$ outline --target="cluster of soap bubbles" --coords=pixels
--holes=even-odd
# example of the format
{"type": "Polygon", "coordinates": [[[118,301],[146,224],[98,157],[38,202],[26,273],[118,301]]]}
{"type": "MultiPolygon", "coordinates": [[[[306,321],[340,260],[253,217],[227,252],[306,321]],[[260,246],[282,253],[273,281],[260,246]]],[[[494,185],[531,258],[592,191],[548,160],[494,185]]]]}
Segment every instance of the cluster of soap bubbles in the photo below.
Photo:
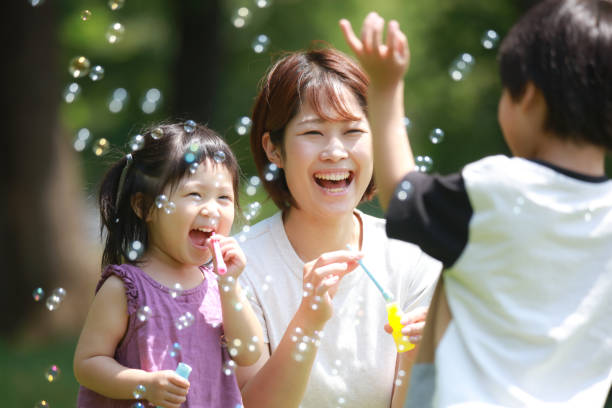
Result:
{"type": "Polygon", "coordinates": [[[425,156],[420,155],[415,157],[415,169],[420,172],[429,172],[431,169],[433,165],[433,161],[430,156],[424,155],[425,156]]]}
{"type": "Polygon", "coordinates": [[[247,342],[243,342],[242,340],[237,338],[232,340],[230,344],[228,344],[228,352],[231,357],[235,357],[240,354],[245,350],[249,352],[255,352],[257,349],[257,345],[259,341],[258,336],[252,336],[247,342]]]}
{"type": "MultiPolygon", "coordinates": [[[[450,77],[455,81],[463,81],[471,71],[475,63],[475,60],[472,54],[465,52],[454,59],[451,63],[448,70],[450,77]]],[[[481,44],[485,49],[490,50],[496,47],[500,38],[497,32],[491,29],[487,29],[482,35],[480,41],[481,44]]]]}
{"type": "Polygon", "coordinates": [[[156,111],[161,103],[162,99],[162,95],[160,90],[156,88],[152,88],[147,90],[141,100],[141,110],[146,114],[151,114],[156,111]]]}
{"type": "Polygon", "coordinates": [[[164,211],[164,213],[169,215],[170,214],[174,213],[176,209],[176,204],[172,201],[169,200],[166,195],[162,194],[156,197],[154,203],[155,207],[164,211]]]}
{"type": "Polygon", "coordinates": [[[130,243],[126,249],[125,254],[125,255],[130,261],[134,261],[140,258],[144,252],[144,246],[141,241],[137,240],[135,240],[130,243]]]}
{"type": "Polygon", "coordinates": [[[251,128],[252,123],[251,119],[247,116],[241,116],[236,122],[235,126],[235,130],[238,135],[243,136],[249,133],[251,128]]]}
{"type": "MultiPolygon", "coordinates": [[[[66,290],[60,287],[53,290],[51,294],[46,298],[45,305],[49,311],[53,311],[58,309],[63,301],[66,295],[66,290]]],[[[44,297],[45,293],[41,286],[34,289],[32,295],[34,300],[37,302],[41,301],[44,297]]]]}
{"type": "Polygon", "coordinates": [[[253,220],[258,216],[261,211],[262,207],[260,203],[257,201],[255,201],[248,204],[246,209],[244,212],[244,216],[247,221],[247,222],[251,222],[253,220]]]}
{"type": "Polygon", "coordinates": [[[323,333],[319,331],[315,331],[313,336],[305,335],[303,331],[300,327],[296,327],[291,337],[292,342],[295,343],[295,348],[292,352],[292,358],[296,361],[301,363],[304,359],[306,354],[312,350],[320,346],[320,342],[323,336],[323,333]]]}
{"type": "Polygon", "coordinates": [[[187,311],[176,319],[175,324],[175,326],[179,331],[189,327],[195,322],[195,318],[191,312],[187,311]]]}

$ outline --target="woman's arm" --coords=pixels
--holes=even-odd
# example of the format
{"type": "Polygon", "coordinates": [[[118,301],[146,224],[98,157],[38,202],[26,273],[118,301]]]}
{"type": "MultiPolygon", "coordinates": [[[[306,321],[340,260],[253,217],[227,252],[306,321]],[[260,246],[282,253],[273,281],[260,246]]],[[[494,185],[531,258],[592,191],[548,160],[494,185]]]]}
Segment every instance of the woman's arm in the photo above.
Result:
{"type": "Polygon", "coordinates": [[[185,401],[189,383],[173,372],[169,370],[150,373],[143,370],[128,368],[118,363],[114,358],[116,348],[126,331],[128,322],[127,300],[123,283],[118,277],[112,275],[105,282],[96,295],[88,314],[76,348],[74,359],[74,371],[77,381],[85,387],[109,398],[118,399],[133,399],[133,393],[139,385],[144,385],[146,389],[144,398],[154,404],[169,408],[179,408],[181,403],[185,401]]]}
{"type": "Polygon", "coordinates": [[[304,297],[296,313],[287,328],[278,346],[272,354],[264,352],[258,362],[253,366],[245,369],[239,368],[237,374],[242,393],[244,405],[249,407],[282,408],[298,407],[303,398],[317,351],[318,336],[333,313],[332,299],[328,289],[335,286],[345,274],[355,269],[358,265],[357,261],[363,254],[349,251],[337,251],[321,255],[317,260],[304,265],[304,290],[308,295],[304,297]],[[311,307],[316,303],[317,308],[311,307]],[[293,337],[297,335],[297,342],[293,337]],[[307,336],[306,342],[303,336],[307,336]]]}

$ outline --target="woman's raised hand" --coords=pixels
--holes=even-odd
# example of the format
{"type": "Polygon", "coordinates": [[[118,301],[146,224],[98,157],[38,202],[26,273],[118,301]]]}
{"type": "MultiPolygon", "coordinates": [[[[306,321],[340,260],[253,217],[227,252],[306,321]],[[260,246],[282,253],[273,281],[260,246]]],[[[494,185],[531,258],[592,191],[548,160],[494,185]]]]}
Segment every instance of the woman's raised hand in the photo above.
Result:
{"type": "Polygon", "coordinates": [[[336,286],[345,275],[353,270],[359,265],[358,260],[362,258],[363,254],[359,252],[346,250],[339,250],[332,252],[324,253],[316,259],[305,264],[303,270],[303,298],[298,313],[302,313],[307,321],[303,324],[311,324],[315,330],[320,330],[325,323],[330,319],[333,313],[332,295],[329,290],[336,286]]]}
{"type": "Polygon", "coordinates": [[[372,84],[378,86],[393,85],[398,81],[402,80],[411,60],[406,35],[400,30],[398,21],[392,20],[388,23],[386,42],[383,44],[383,34],[385,23],[384,19],[375,12],[371,12],[365,18],[361,32],[361,39],[356,36],[349,21],[343,18],[339,23],[346,41],[369,76],[372,84]]]}

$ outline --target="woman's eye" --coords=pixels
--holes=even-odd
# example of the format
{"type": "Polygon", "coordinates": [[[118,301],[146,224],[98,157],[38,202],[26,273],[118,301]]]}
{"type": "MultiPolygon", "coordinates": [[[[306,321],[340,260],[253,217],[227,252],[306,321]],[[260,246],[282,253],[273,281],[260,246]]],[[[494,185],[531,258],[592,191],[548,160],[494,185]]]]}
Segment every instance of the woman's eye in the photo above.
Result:
{"type": "Polygon", "coordinates": [[[223,195],[219,196],[219,199],[233,201],[233,197],[229,195],[223,195]]]}
{"type": "Polygon", "coordinates": [[[314,130],[309,130],[311,131],[307,131],[302,134],[304,135],[322,135],[322,132],[314,130]]]}
{"type": "Polygon", "coordinates": [[[360,135],[367,132],[363,131],[365,130],[359,129],[350,129],[345,133],[353,135],[360,135]]]}

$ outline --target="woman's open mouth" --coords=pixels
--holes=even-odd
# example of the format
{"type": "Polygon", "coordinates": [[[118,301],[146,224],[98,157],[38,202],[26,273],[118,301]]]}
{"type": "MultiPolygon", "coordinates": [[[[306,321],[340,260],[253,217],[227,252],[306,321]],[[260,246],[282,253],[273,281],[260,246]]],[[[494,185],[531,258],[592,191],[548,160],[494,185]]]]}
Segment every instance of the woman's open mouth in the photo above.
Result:
{"type": "Polygon", "coordinates": [[[315,173],[314,175],[314,179],[317,185],[318,185],[330,193],[340,193],[345,191],[354,179],[354,173],[351,171],[335,171],[337,172],[315,173]]]}

